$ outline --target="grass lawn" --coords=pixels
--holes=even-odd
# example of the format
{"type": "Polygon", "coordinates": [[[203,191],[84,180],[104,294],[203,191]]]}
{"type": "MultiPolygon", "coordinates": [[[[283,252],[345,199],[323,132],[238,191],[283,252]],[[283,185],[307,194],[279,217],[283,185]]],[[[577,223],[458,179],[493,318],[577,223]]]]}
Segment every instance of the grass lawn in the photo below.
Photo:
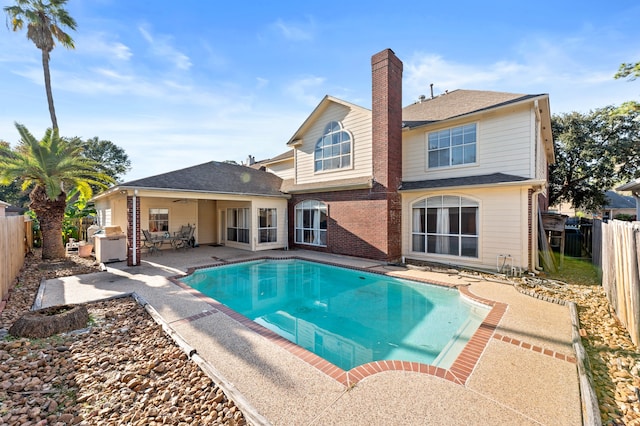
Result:
{"type": "MultiPolygon", "coordinates": [[[[596,286],[601,284],[596,265],[592,264],[590,259],[569,257],[570,256],[564,256],[564,261],[562,267],[558,267],[558,271],[554,273],[548,273],[547,276],[552,279],[565,282],[569,284],[585,285],[596,286]]],[[[556,260],[556,264],[560,266],[560,258],[558,253],[554,253],[556,260]]]]}

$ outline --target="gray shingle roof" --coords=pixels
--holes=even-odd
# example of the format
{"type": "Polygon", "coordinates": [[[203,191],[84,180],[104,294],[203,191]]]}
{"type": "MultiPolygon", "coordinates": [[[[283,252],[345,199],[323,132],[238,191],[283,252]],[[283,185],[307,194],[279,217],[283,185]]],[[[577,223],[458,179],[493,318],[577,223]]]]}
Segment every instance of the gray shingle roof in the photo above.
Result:
{"type": "Polygon", "coordinates": [[[213,161],[206,163],[124,183],[118,186],[123,187],[166,189],[190,191],[203,191],[217,193],[230,193],[272,196],[283,196],[284,194],[280,191],[282,179],[273,174],[241,165],[213,161]]]}
{"type": "Polygon", "coordinates": [[[636,209],[636,203],[634,198],[630,196],[619,194],[614,191],[606,191],[605,195],[606,199],[606,203],[605,208],[611,209],[613,208],[618,209],[629,208],[636,209]]]}
{"type": "Polygon", "coordinates": [[[435,189],[440,188],[458,186],[465,186],[482,185],[524,181],[529,180],[524,177],[499,173],[493,173],[495,174],[473,176],[453,178],[440,179],[406,182],[402,182],[399,190],[435,189]]]}
{"type": "Polygon", "coordinates": [[[501,92],[470,90],[456,90],[412,104],[403,108],[403,122],[410,127],[427,124],[431,122],[439,121],[463,115],[497,107],[523,100],[536,97],[541,95],[530,95],[501,92]]]}

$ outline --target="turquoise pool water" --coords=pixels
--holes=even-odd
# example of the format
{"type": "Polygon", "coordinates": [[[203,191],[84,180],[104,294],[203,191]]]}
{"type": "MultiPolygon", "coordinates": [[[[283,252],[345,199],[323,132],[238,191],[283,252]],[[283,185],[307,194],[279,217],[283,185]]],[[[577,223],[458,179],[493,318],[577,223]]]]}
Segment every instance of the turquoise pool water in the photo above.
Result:
{"type": "Polygon", "coordinates": [[[458,290],[302,260],[258,260],[244,263],[201,269],[182,279],[184,283],[345,370],[373,361],[382,360],[414,361],[448,368],[489,312],[489,308],[460,297],[458,290]]]}

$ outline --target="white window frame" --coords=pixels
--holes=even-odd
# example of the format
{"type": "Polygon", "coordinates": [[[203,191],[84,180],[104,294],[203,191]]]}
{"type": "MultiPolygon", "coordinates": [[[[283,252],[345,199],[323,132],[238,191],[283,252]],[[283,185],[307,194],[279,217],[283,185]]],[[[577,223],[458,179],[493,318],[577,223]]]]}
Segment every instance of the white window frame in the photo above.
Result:
{"type": "Polygon", "coordinates": [[[277,208],[258,208],[258,243],[273,243],[277,242],[277,208]]]}
{"type": "Polygon", "coordinates": [[[226,228],[227,235],[227,241],[230,241],[245,244],[250,244],[250,208],[227,208],[227,230],[226,228]]]}
{"type": "Polygon", "coordinates": [[[305,200],[295,205],[295,233],[294,240],[296,244],[300,244],[324,247],[327,245],[327,235],[328,207],[324,202],[316,200],[305,200]]]}
{"type": "Polygon", "coordinates": [[[457,126],[426,133],[426,165],[427,169],[438,169],[474,165],[478,163],[478,122],[457,126]],[[473,160],[468,160],[465,158],[473,152],[473,160]],[[460,153],[461,161],[456,161],[458,151],[460,153]],[[474,135],[472,140],[470,134],[474,135]]]}
{"type": "Polygon", "coordinates": [[[343,128],[342,124],[338,121],[331,121],[326,125],[322,135],[317,141],[314,148],[314,172],[319,173],[344,169],[349,169],[353,168],[353,137],[351,133],[343,128]]]}
{"type": "Polygon", "coordinates": [[[169,232],[169,217],[170,217],[168,208],[149,208],[149,232],[169,232]],[[159,216],[162,215],[166,215],[166,219],[160,219],[159,216]]]}
{"type": "Polygon", "coordinates": [[[422,253],[430,255],[442,255],[478,259],[480,246],[479,238],[480,212],[480,205],[478,201],[465,197],[454,195],[440,195],[424,198],[413,203],[411,210],[411,251],[415,253],[422,253]],[[469,209],[475,209],[473,228],[474,234],[468,231],[469,226],[463,223],[465,217],[469,218],[469,209]],[[452,233],[450,220],[451,216],[449,209],[458,209],[453,215],[459,221],[454,224],[452,233]],[[470,249],[475,251],[474,255],[469,254],[470,249]],[[429,217],[435,220],[434,224],[430,222],[429,217]],[[456,253],[452,251],[457,247],[456,253]]]}

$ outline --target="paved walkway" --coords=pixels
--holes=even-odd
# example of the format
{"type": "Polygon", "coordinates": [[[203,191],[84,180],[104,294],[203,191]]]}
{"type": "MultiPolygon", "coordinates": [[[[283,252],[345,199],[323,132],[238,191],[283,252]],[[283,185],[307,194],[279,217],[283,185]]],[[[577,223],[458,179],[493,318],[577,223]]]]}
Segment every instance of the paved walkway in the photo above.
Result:
{"type": "Polygon", "coordinates": [[[568,308],[522,295],[509,285],[448,274],[419,271],[387,266],[370,260],[302,251],[252,253],[223,247],[202,246],[188,251],[164,251],[158,255],[143,255],[141,266],[128,268],[124,262],[108,264],[105,272],[45,281],[42,285],[37,302],[43,307],[60,304],[83,303],[134,291],[147,301],[171,328],[207,362],[214,374],[222,380],[242,410],[254,414],[253,420],[272,424],[301,425],[384,425],[388,424],[471,425],[501,424],[518,425],[582,425],[578,374],[572,347],[571,321],[568,308]],[[192,267],[264,256],[293,256],[388,272],[395,275],[454,285],[467,285],[470,293],[478,297],[507,304],[496,328],[492,330],[463,384],[458,384],[430,372],[386,371],[369,375],[352,386],[346,386],[325,374],[280,345],[254,332],[191,292],[172,282],[168,277],[183,274],[192,267]]]}

